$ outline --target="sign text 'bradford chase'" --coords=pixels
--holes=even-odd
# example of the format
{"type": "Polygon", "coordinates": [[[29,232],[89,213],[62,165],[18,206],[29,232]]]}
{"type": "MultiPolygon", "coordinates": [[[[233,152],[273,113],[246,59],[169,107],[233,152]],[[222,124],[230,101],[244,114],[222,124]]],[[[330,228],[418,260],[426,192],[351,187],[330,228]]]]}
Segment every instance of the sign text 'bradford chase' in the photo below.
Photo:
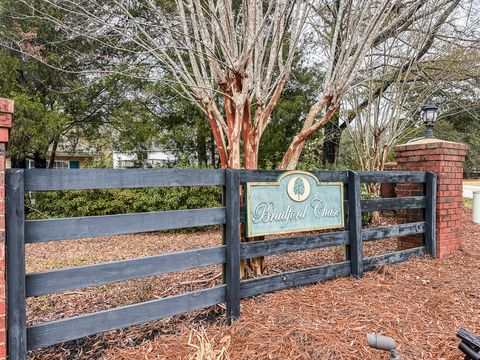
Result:
{"type": "Polygon", "coordinates": [[[250,182],[246,184],[247,214],[247,237],[285,233],[344,227],[343,188],[343,183],[321,182],[312,174],[304,171],[291,171],[283,174],[274,182],[250,182]]]}

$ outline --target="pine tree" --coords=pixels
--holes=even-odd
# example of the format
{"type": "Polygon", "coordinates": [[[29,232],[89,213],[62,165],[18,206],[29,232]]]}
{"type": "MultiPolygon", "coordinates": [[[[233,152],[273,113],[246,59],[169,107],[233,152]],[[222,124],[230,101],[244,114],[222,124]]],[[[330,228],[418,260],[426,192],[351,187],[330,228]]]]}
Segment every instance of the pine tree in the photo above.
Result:
{"type": "Polygon", "coordinates": [[[298,199],[304,194],[305,190],[305,188],[304,183],[302,178],[298,177],[295,181],[294,186],[294,194],[298,196],[298,199]]]}

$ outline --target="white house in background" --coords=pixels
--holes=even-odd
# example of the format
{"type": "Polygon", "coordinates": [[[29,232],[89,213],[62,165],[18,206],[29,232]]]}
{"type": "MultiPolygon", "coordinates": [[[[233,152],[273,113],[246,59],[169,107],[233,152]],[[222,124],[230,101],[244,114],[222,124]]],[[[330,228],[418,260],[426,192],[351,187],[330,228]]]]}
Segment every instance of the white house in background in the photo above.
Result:
{"type": "MultiPolygon", "coordinates": [[[[93,149],[86,146],[77,145],[76,149],[72,150],[70,146],[61,144],[59,144],[55,153],[55,158],[53,166],[54,169],[73,169],[84,168],[87,161],[88,161],[101,156],[102,155],[93,149]]],[[[25,168],[28,169],[34,168],[34,160],[33,155],[26,155],[25,164],[25,168]]],[[[51,148],[46,154],[47,162],[47,167],[49,167],[50,158],[52,154],[51,148]]],[[[10,158],[7,158],[7,167],[11,166],[10,158]]]]}
{"type": "MultiPolygon", "coordinates": [[[[157,150],[152,150],[146,151],[147,155],[147,158],[144,162],[144,167],[149,167],[153,168],[162,166],[172,162],[176,160],[176,157],[172,151],[156,149],[157,150]]],[[[112,151],[113,168],[132,168],[137,166],[137,155],[134,153],[128,153],[124,152],[112,151]]]]}

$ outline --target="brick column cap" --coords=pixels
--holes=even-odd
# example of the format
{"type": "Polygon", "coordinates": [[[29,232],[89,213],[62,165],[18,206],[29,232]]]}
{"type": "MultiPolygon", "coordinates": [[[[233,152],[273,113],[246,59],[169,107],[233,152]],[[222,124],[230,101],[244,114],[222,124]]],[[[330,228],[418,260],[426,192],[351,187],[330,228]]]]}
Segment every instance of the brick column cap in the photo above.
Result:
{"type": "Polygon", "coordinates": [[[14,101],[10,99],[0,98],[0,144],[2,144],[2,149],[0,149],[0,152],[5,151],[5,148],[4,144],[8,143],[9,139],[9,130],[12,125],[14,109],[14,101]]]}
{"type": "Polygon", "coordinates": [[[468,149],[468,145],[461,143],[459,143],[443,140],[431,138],[424,138],[417,140],[404,144],[395,146],[393,149],[395,153],[399,152],[417,150],[435,149],[440,148],[460,150],[467,151],[468,149]]]}
{"type": "Polygon", "coordinates": [[[13,114],[14,112],[14,100],[2,98],[0,98],[0,113],[6,113],[13,114]]]}

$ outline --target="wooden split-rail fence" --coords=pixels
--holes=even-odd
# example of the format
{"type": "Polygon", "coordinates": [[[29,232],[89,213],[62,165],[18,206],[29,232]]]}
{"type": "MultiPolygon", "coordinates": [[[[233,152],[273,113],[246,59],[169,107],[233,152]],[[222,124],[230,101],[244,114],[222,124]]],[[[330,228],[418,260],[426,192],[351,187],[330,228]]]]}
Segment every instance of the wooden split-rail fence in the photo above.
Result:
{"type": "Polygon", "coordinates": [[[282,173],[278,171],[143,169],[95,169],[61,170],[32,169],[28,170],[8,169],[6,173],[7,219],[8,350],[10,359],[27,359],[27,351],[114,329],[118,329],[199,309],[222,303],[226,303],[226,316],[229,321],[240,317],[240,299],[259,294],[344,276],[362,277],[363,273],[382,263],[398,263],[413,257],[435,254],[435,200],[436,178],[433,172],[394,172],[312,171],[320,181],[345,183],[345,202],[346,230],[312,235],[303,235],[244,243],[240,243],[240,225],[245,216],[240,203],[240,189],[243,182],[273,181],[282,173]],[[25,244],[111,235],[217,225],[223,225],[224,245],[220,246],[85,266],[27,274],[25,268],[25,244]],[[39,220],[25,220],[24,193],[31,191],[164,187],[173,186],[222,186],[224,190],[223,207],[213,208],[39,220]],[[103,311],[27,326],[26,305],[27,298],[202,267],[223,263],[226,283],[213,287],[103,311]],[[246,280],[240,280],[240,260],[332,246],[346,246],[346,259],[342,262],[246,280]],[[397,210],[402,208],[424,208],[424,220],[418,222],[374,228],[362,229],[361,212],[397,210]],[[361,183],[424,183],[424,196],[361,200],[361,183]],[[423,246],[373,257],[363,258],[362,244],[366,242],[423,233],[423,246]]]}

